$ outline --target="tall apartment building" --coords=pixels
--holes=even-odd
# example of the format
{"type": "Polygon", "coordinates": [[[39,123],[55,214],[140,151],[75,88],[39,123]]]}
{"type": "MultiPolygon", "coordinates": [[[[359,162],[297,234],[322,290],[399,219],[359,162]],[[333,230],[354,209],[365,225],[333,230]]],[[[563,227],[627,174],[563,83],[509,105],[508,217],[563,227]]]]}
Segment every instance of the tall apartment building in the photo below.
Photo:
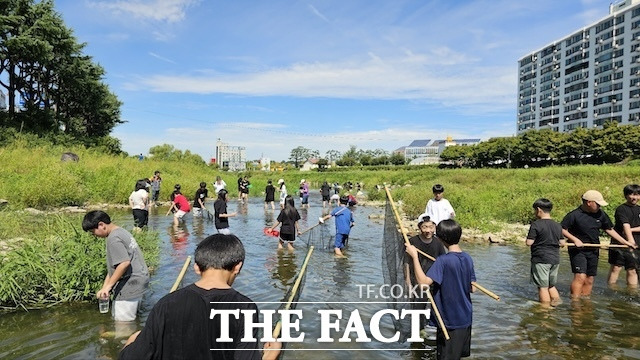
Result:
{"type": "Polygon", "coordinates": [[[239,146],[231,146],[223,142],[218,138],[216,144],[215,157],[216,161],[221,167],[225,167],[232,171],[242,171],[246,169],[246,148],[239,146]]]}
{"type": "Polygon", "coordinates": [[[609,15],[596,22],[519,59],[518,109],[517,132],[521,133],[528,130],[549,128],[555,131],[564,132],[581,127],[589,128],[601,126],[610,119],[621,124],[640,124],[640,0],[625,0],[610,4],[609,15]]]}

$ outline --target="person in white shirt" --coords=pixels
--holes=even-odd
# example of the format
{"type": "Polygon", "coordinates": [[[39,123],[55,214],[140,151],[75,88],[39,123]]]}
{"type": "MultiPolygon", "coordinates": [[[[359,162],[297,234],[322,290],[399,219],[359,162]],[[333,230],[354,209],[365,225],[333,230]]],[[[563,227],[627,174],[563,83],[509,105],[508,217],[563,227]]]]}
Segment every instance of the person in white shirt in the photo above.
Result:
{"type": "Polygon", "coordinates": [[[428,215],[433,222],[437,225],[440,221],[444,220],[453,219],[455,216],[455,212],[452,206],[448,200],[443,197],[444,192],[444,188],[441,184],[437,184],[432,187],[433,195],[434,197],[428,201],[426,207],[424,215],[428,215]]]}
{"type": "Polygon", "coordinates": [[[129,198],[129,203],[132,209],[135,227],[140,229],[147,225],[148,221],[148,216],[149,194],[147,190],[147,184],[146,180],[142,179],[136,182],[135,190],[131,194],[129,198]]]}
{"type": "Polygon", "coordinates": [[[218,176],[217,175],[216,180],[213,184],[216,196],[219,192],[220,190],[225,189],[226,189],[226,183],[222,180],[220,176],[218,176]]]}

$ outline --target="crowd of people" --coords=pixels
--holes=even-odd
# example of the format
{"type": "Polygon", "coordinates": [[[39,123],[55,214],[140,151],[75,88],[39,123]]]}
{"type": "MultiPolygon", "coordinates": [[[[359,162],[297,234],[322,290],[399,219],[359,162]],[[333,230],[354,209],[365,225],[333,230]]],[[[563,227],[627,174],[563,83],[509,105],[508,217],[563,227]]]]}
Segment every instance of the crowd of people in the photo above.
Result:
{"type": "MultiPolygon", "coordinates": [[[[237,212],[228,212],[229,191],[219,175],[213,184],[217,198],[213,205],[213,217],[217,234],[208,237],[196,247],[194,271],[200,276],[200,280],[161,299],[153,308],[146,322],[144,329],[131,335],[120,355],[122,359],[183,358],[209,358],[212,349],[220,349],[223,358],[272,359],[278,358],[280,343],[266,343],[261,353],[257,342],[241,343],[241,326],[231,326],[234,342],[230,344],[221,344],[215,341],[223,331],[219,318],[208,322],[207,308],[211,302],[219,303],[229,301],[231,307],[237,307],[236,301],[245,301],[247,309],[258,309],[254,303],[231,287],[244,262],[244,249],[242,243],[229,229],[229,218],[236,216],[237,212]],[[191,328],[198,323],[197,336],[192,337],[186,327],[191,328]]],[[[131,322],[136,319],[141,300],[149,282],[149,272],[139,247],[132,233],[112,223],[108,214],[100,210],[94,210],[86,214],[82,224],[83,230],[106,240],[107,272],[103,284],[96,294],[97,298],[110,298],[113,304],[111,308],[112,316],[116,322],[131,322]]],[[[297,235],[301,234],[298,222],[301,218],[292,195],[288,194],[284,179],[279,179],[277,189],[270,179],[265,189],[265,209],[275,210],[275,193],[280,192],[280,212],[275,223],[270,229],[280,228],[278,247],[292,250],[297,235]]],[[[157,204],[162,182],[159,170],[151,178],[137,180],[129,199],[134,221],[134,230],[138,231],[148,225],[149,207],[157,204]]],[[[206,201],[209,195],[206,182],[201,182],[191,203],[182,192],[181,184],[175,184],[170,196],[170,205],[166,215],[173,213],[173,222],[175,226],[184,221],[187,214],[192,213],[194,217],[203,217],[207,212],[206,201]]],[[[319,224],[334,216],[336,225],[335,256],[342,256],[351,229],[354,225],[353,213],[347,207],[351,204],[349,196],[343,195],[330,213],[319,219],[319,224]]],[[[250,185],[248,176],[238,178],[238,200],[243,204],[247,202],[250,185]]],[[[309,207],[309,183],[303,179],[300,183],[299,192],[301,208],[309,207]]],[[[321,191],[323,199],[323,207],[330,206],[328,197],[330,188],[326,181],[321,191]]],[[[244,319],[238,319],[237,324],[242,324],[244,319]]]]}
{"type": "MultiPolygon", "coordinates": [[[[615,284],[624,268],[628,287],[638,287],[638,256],[636,252],[640,234],[640,185],[630,184],[622,189],[626,202],[616,208],[613,222],[601,208],[608,205],[599,191],[589,190],[582,195],[578,207],[565,215],[559,224],[550,217],[554,205],[549,199],[539,198],[531,205],[536,219],[531,223],[525,242],[531,248],[530,280],[537,288],[540,303],[554,307],[561,302],[557,284],[561,247],[567,246],[573,278],[570,285],[570,299],[575,300],[590,296],[597,273],[600,249],[606,245],[600,243],[600,231],[611,237],[611,244],[607,246],[610,266],[607,284],[615,284]]],[[[444,195],[444,186],[436,183],[432,188],[433,197],[428,200],[423,214],[418,217],[418,234],[410,239],[406,247],[405,277],[410,284],[419,284],[432,294],[443,321],[444,329],[431,318],[429,323],[436,327],[437,359],[462,358],[470,355],[471,333],[473,310],[470,294],[475,291],[475,272],[472,258],[459,245],[462,229],[455,220],[456,212],[444,195]],[[450,339],[445,339],[445,329],[450,339]]],[[[198,339],[183,339],[186,322],[201,323],[201,319],[190,319],[194,315],[179,309],[195,307],[212,300],[247,299],[231,287],[244,262],[242,243],[229,229],[229,219],[238,214],[227,210],[229,193],[223,180],[218,176],[214,184],[217,198],[213,205],[216,234],[205,239],[197,248],[195,271],[202,277],[198,282],[160,300],[153,309],[144,329],[130,338],[123,352],[123,358],[152,358],[159,354],[178,351],[173,347],[162,347],[157,344],[179,341],[195,341],[184,354],[196,356],[201,349],[196,343],[207,344],[207,349],[218,347],[212,339],[220,333],[220,323],[215,321],[198,326],[203,330],[198,339]],[[166,328],[176,329],[174,333],[165,333],[166,328]]],[[[101,211],[93,211],[84,216],[83,229],[106,239],[108,273],[96,297],[113,296],[112,312],[117,321],[133,320],[149,279],[148,270],[133,236],[127,231],[111,223],[109,216],[101,211]]],[[[284,179],[279,179],[276,187],[270,179],[265,188],[264,208],[275,210],[276,193],[279,193],[280,213],[269,231],[280,229],[278,247],[292,250],[297,236],[302,233],[298,223],[301,217],[292,195],[288,193],[284,179]]],[[[349,196],[340,194],[341,186],[324,181],[319,188],[323,206],[332,206],[335,194],[338,199],[335,208],[319,219],[319,224],[334,217],[336,230],[334,250],[336,256],[341,256],[355,222],[349,206],[353,205],[349,196]]],[[[150,191],[153,202],[157,200],[161,180],[159,171],[151,179],[138,180],[129,200],[131,205],[135,226],[142,229],[147,223],[150,191]]],[[[202,181],[191,205],[182,193],[180,185],[175,184],[168,213],[174,213],[174,223],[181,222],[193,207],[193,216],[203,216],[208,195],[207,184],[202,181]]],[[[252,348],[251,357],[272,358],[277,355],[279,343],[266,343],[262,356],[257,342],[243,345],[252,348]]],[[[238,178],[238,201],[246,203],[251,184],[246,176],[238,178]]],[[[298,187],[301,208],[309,206],[310,184],[303,178],[298,187]]],[[[414,306],[425,307],[422,296],[417,296],[414,306]]]]}

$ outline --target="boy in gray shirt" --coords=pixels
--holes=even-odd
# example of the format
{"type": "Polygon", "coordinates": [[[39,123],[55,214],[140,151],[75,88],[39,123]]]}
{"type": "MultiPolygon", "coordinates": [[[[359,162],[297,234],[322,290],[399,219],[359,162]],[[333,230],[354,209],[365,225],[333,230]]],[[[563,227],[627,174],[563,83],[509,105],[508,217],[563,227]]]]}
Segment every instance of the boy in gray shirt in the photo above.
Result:
{"type": "Polygon", "coordinates": [[[84,218],[82,225],[84,231],[88,231],[97,237],[106,238],[106,259],[108,271],[101,289],[96,294],[97,298],[109,297],[111,292],[113,298],[112,315],[116,321],[131,321],[135,320],[140,302],[149,282],[149,272],[141,251],[136,241],[128,231],[112,223],[108,214],[98,209],[87,213],[84,218]]]}

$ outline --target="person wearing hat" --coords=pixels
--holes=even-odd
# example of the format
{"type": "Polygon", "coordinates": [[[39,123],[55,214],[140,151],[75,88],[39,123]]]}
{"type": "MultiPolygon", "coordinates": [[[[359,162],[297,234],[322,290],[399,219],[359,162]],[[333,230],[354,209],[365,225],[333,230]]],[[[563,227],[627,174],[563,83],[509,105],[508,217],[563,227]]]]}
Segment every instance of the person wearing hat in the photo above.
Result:
{"type": "Polygon", "coordinates": [[[562,221],[562,234],[576,246],[569,249],[569,256],[574,277],[571,284],[571,299],[577,299],[583,296],[590,296],[597,271],[599,256],[599,247],[585,247],[584,244],[599,244],[600,229],[604,231],[610,236],[624,245],[627,241],[619,235],[613,228],[613,224],[609,217],[600,207],[608,205],[601,193],[595,190],[589,190],[582,195],[582,202],[580,206],[567,214],[562,221]]]}
{"type": "Polygon", "coordinates": [[[285,199],[287,195],[287,190],[284,179],[282,179],[282,178],[278,180],[278,190],[280,193],[279,202],[281,209],[284,209],[285,201],[285,199]]]}

